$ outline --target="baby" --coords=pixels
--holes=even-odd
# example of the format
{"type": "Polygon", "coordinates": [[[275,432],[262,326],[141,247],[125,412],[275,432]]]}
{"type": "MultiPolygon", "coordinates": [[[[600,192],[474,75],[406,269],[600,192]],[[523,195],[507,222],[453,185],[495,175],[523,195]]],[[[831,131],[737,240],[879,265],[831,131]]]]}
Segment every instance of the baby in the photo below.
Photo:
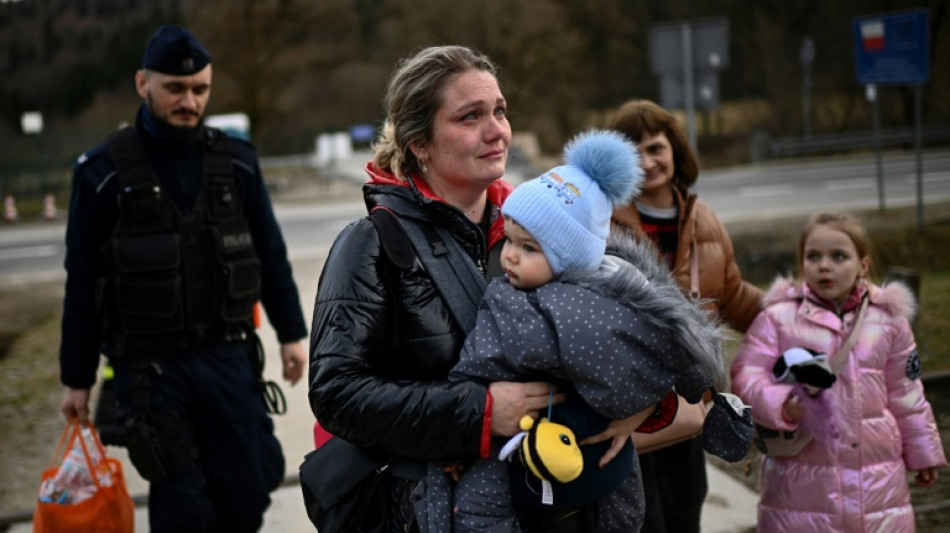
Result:
{"type": "MultiPolygon", "coordinates": [[[[705,390],[724,381],[719,329],[695,303],[686,299],[650,245],[609,233],[612,206],[628,203],[643,179],[635,146],[619,133],[595,130],[576,137],[565,149],[565,163],[519,186],[502,206],[507,239],[500,257],[506,276],[492,281],[484,295],[475,328],[467,339],[450,380],[508,381],[547,380],[569,399],[540,415],[569,427],[580,441],[602,433],[615,421],[642,421],[672,389],[694,403],[700,401],[705,390]]],[[[597,465],[612,443],[608,440],[581,447],[584,468],[578,478],[565,484],[535,476],[519,460],[503,461],[488,457],[467,466],[456,487],[450,513],[455,531],[519,531],[520,527],[543,530],[543,524],[519,524],[515,509],[548,508],[563,509],[566,514],[589,504],[598,506],[588,527],[598,531],[637,531],[643,519],[643,496],[636,453],[629,436],[636,424],[618,438],[625,442],[620,453],[602,468],[597,465]]],[[[431,468],[428,481],[436,485],[444,479],[441,466],[431,468]]],[[[443,525],[433,517],[431,499],[428,516],[433,530],[443,525]]],[[[505,440],[492,441],[492,456],[497,454],[505,440]]]]}

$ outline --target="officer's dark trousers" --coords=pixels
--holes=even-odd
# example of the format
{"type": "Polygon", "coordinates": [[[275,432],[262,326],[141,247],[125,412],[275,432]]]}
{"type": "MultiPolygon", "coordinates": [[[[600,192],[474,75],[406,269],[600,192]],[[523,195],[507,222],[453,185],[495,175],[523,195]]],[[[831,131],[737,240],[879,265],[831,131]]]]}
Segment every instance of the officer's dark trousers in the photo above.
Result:
{"type": "Polygon", "coordinates": [[[705,465],[705,457],[700,436],[655,452],[639,456],[646,501],[646,513],[641,533],[699,533],[702,507],[708,489],[705,465]]]}
{"type": "MultiPolygon", "coordinates": [[[[283,480],[285,465],[280,445],[273,433],[273,423],[267,414],[248,360],[246,345],[221,341],[186,353],[158,359],[150,368],[152,408],[154,412],[176,411],[185,429],[178,445],[197,451],[197,460],[188,461],[173,471],[166,479],[151,483],[149,495],[150,532],[251,532],[260,529],[264,512],[270,503],[270,494],[283,480]]],[[[128,368],[118,359],[114,362],[120,410],[126,416],[130,410],[128,368]]]]}

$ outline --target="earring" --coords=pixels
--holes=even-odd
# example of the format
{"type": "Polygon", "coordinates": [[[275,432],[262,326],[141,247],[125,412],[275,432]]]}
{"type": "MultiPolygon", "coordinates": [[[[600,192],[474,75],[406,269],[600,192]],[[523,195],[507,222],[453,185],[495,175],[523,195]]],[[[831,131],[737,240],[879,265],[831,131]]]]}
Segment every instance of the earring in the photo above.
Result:
{"type": "Polygon", "coordinates": [[[428,170],[428,168],[425,162],[423,161],[420,162],[422,172],[425,174],[428,170]]]}

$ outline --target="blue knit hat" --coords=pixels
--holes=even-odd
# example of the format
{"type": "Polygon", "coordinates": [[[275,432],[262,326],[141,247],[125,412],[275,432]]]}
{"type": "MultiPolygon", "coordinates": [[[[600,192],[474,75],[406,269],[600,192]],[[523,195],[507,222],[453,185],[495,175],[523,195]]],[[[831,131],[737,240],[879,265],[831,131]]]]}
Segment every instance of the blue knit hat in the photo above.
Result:
{"type": "Polygon", "coordinates": [[[555,276],[569,270],[592,271],[597,269],[604,255],[613,207],[625,205],[638,193],[643,178],[639,162],[640,158],[635,145],[620,133],[602,130],[592,130],[576,136],[564,149],[565,165],[556,167],[536,178],[519,185],[502,205],[502,215],[509,216],[531,234],[541,247],[555,276]]]}
{"type": "Polygon", "coordinates": [[[212,57],[191,32],[181,26],[161,26],[151,38],[147,46],[143,57],[142,68],[170,75],[190,75],[205,69],[212,57]]]}

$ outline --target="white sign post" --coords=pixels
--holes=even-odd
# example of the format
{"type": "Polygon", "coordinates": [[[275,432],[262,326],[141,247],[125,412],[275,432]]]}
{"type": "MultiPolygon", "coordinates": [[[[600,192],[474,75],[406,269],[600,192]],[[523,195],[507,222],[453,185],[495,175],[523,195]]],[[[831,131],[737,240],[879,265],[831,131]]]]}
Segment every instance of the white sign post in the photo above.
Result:
{"type": "Polygon", "coordinates": [[[31,135],[38,135],[42,133],[43,129],[43,117],[41,112],[37,111],[29,111],[21,114],[21,129],[24,134],[31,135]]]}
{"type": "Polygon", "coordinates": [[[709,19],[668,23],[653,27],[651,31],[651,63],[653,72],[661,77],[661,106],[668,108],[684,108],[686,112],[688,137],[693,149],[698,153],[695,128],[695,108],[712,109],[719,105],[719,85],[718,72],[729,65],[728,35],[728,21],[724,18],[709,19]]]}

